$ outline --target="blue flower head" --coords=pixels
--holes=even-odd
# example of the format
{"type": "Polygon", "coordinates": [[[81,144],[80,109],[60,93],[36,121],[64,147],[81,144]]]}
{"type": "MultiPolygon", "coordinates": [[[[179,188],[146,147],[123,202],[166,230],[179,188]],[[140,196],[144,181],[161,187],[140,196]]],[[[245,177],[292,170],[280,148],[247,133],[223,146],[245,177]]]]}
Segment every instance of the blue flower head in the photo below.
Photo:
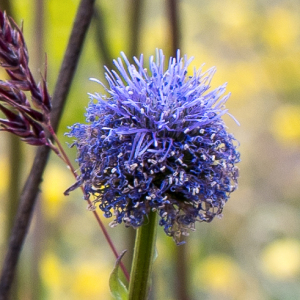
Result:
{"type": "Polygon", "coordinates": [[[195,70],[193,76],[187,76],[187,69],[191,59],[181,58],[179,50],[176,58],[170,58],[168,68],[164,69],[164,56],[161,50],[156,53],[156,61],[150,56],[149,71],[143,65],[143,55],[134,59],[136,65],[131,64],[124,54],[114,62],[118,72],[106,69],[105,77],[108,83],[108,87],[98,81],[104,88],[108,95],[90,94],[91,101],[87,109],[86,118],[87,124],[74,124],[68,135],[77,139],[74,143],[78,150],[78,161],[81,173],[76,184],[69,189],[66,193],[83,184],[87,196],[92,195],[106,217],[114,217],[111,226],[124,222],[126,226],[138,227],[147,221],[147,216],[151,210],[156,211],[160,217],[159,224],[164,227],[165,232],[179,243],[181,235],[187,235],[189,230],[194,228],[196,221],[210,222],[216,216],[220,216],[224,206],[230,195],[237,187],[238,170],[236,166],[240,156],[236,149],[237,143],[233,136],[227,132],[221,116],[228,113],[224,105],[230,94],[223,96],[226,84],[208,92],[215,67],[204,73],[195,70]]]}

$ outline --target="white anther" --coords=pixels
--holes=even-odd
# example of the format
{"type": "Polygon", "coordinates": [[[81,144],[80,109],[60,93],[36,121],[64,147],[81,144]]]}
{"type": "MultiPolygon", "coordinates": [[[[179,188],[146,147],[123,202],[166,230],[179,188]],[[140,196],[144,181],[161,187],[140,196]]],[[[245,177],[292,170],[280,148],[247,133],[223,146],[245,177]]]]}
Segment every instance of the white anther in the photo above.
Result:
{"type": "Polygon", "coordinates": [[[106,135],[101,135],[100,139],[101,138],[103,139],[106,138],[106,135]]]}
{"type": "Polygon", "coordinates": [[[134,187],[129,184],[128,185],[129,190],[130,189],[134,189],[134,187]]]}
{"type": "Polygon", "coordinates": [[[215,159],[215,155],[212,155],[211,158],[213,162],[215,159]]]}
{"type": "Polygon", "coordinates": [[[134,93],[131,91],[129,91],[128,94],[131,95],[134,93]]]}
{"type": "Polygon", "coordinates": [[[211,136],[211,139],[212,141],[215,136],[215,134],[214,132],[211,136]]]}
{"type": "Polygon", "coordinates": [[[164,166],[160,168],[160,171],[164,171],[166,167],[164,166]]]}
{"type": "Polygon", "coordinates": [[[171,185],[173,181],[173,178],[171,177],[169,177],[169,184],[171,185]]]}
{"type": "Polygon", "coordinates": [[[216,182],[214,180],[211,184],[212,187],[216,185],[216,182]]]}
{"type": "Polygon", "coordinates": [[[130,165],[130,169],[133,170],[139,165],[137,163],[133,163],[135,164],[130,165]]]}
{"type": "Polygon", "coordinates": [[[117,169],[116,168],[112,168],[111,171],[111,173],[115,173],[117,169]]]}
{"type": "Polygon", "coordinates": [[[188,128],[187,127],[184,131],[185,134],[189,132],[191,130],[188,128]]]}
{"type": "Polygon", "coordinates": [[[109,226],[112,228],[116,227],[118,224],[116,221],[113,221],[109,223],[109,226]]]}
{"type": "Polygon", "coordinates": [[[123,153],[119,153],[118,156],[118,157],[122,157],[123,155],[123,153]]]}
{"type": "Polygon", "coordinates": [[[148,177],[147,173],[143,173],[145,179],[149,178],[148,177]]]}
{"type": "Polygon", "coordinates": [[[202,134],[206,131],[204,129],[200,129],[199,133],[202,134]]]}
{"type": "Polygon", "coordinates": [[[140,110],[141,114],[144,114],[144,108],[141,108],[140,110]]]}
{"type": "Polygon", "coordinates": [[[166,217],[168,213],[166,212],[165,212],[162,214],[162,218],[166,217]]]}
{"type": "Polygon", "coordinates": [[[185,150],[189,149],[189,145],[187,144],[184,145],[184,150],[185,150]]]}
{"type": "Polygon", "coordinates": [[[182,233],[183,236],[189,236],[189,233],[184,231],[182,233]]]}
{"type": "Polygon", "coordinates": [[[152,194],[150,195],[153,200],[156,196],[155,194],[154,194],[152,194]]]}
{"type": "Polygon", "coordinates": [[[175,151],[171,151],[170,156],[174,156],[175,155],[175,151]]]}
{"type": "Polygon", "coordinates": [[[154,174],[154,171],[152,170],[150,170],[150,174],[154,174]]]}
{"type": "Polygon", "coordinates": [[[157,161],[152,159],[148,159],[148,163],[149,162],[153,164],[157,164],[157,161]]]}
{"type": "Polygon", "coordinates": [[[149,196],[144,197],[147,199],[145,200],[149,200],[153,199],[149,196]]]}
{"type": "Polygon", "coordinates": [[[173,174],[173,176],[177,176],[178,174],[178,172],[176,170],[173,174]]]}
{"type": "Polygon", "coordinates": [[[139,184],[137,178],[135,178],[134,181],[134,185],[136,188],[139,184]]]}
{"type": "Polygon", "coordinates": [[[166,196],[161,200],[165,201],[167,198],[167,196],[166,196]]]}

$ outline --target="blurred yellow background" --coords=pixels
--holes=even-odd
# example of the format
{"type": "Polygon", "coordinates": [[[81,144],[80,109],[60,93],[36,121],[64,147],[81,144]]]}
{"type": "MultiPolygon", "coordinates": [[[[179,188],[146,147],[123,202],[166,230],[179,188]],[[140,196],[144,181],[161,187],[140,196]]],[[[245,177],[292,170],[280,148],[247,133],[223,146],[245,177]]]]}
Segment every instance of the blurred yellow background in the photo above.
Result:
{"type": "MultiPolygon", "coordinates": [[[[229,129],[240,142],[241,155],[239,188],[226,205],[222,220],[216,219],[211,224],[197,223],[196,230],[187,239],[186,249],[187,257],[188,281],[191,299],[220,300],[291,300],[300,299],[300,21],[300,3],[295,0],[270,1],[264,0],[231,0],[217,1],[182,0],[179,4],[182,53],[195,58],[190,66],[198,68],[204,63],[204,70],[216,65],[217,71],[212,82],[212,87],[228,82],[227,92],[233,92],[226,106],[240,123],[240,127],[229,117],[224,117],[229,129]]],[[[80,192],[76,191],[66,198],[63,193],[75,180],[60,160],[52,155],[44,176],[42,187],[31,228],[24,247],[18,275],[18,299],[63,299],[82,300],[111,299],[108,284],[109,274],[113,268],[115,260],[80,192]]],[[[12,0],[10,9],[18,25],[24,19],[24,34],[27,42],[33,73],[39,77],[39,70],[44,70],[44,63],[35,61],[36,53],[47,52],[49,90],[53,90],[79,1],[75,0],[58,0],[44,1],[44,46],[37,45],[35,21],[37,0],[12,0]]],[[[63,134],[68,131],[67,127],[76,122],[84,122],[84,112],[89,100],[87,93],[101,92],[100,86],[88,79],[92,77],[104,80],[103,62],[96,40],[96,23],[92,22],[60,126],[59,136],[63,144],[73,142],[63,134]]],[[[139,49],[147,57],[160,48],[170,52],[170,33],[165,1],[144,1],[139,49]]],[[[128,27],[131,1],[127,0],[96,1],[96,5],[103,14],[108,45],[114,59],[119,56],[120,50],[128,54],[131,37],[128,27]]],[[[152,299],[176,300],[175,275],[176,246],[159,227],[157,246],[159,257],[155,260],[152,299]]],[[[7,243],[6,225],[8,218],[7,208],[11,200],[7,189],[10,173],[8,135],[1,132],[0,153],[0,263],[5,252],[7,243]]],[[[130,245],[127,241],[130,235],[122,224],[113,229],[107,228],[120,252],[130,245]]],[[[22,144],[21,182],[22,186],[31,167],[35,149],[22,144]]],[[[67,149],[68,153],[74,162],[76,156],[75,149],[67,149]]],[[[0,78],[5,78],[4,72],[0,69],[0,78]]],[[[102,218],[107,227],[110,220],[102,218]]]]}

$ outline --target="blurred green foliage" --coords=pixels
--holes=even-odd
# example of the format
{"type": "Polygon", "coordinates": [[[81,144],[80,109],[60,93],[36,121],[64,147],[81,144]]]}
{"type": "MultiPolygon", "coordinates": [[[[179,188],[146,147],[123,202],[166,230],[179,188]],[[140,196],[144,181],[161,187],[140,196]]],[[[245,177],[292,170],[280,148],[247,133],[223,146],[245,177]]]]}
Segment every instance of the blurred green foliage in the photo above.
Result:
{"type": "MultiPolygon", "coordinates": [[[[216,1],[182,0],[180,6],[182,52],[195,57],[191,65],[198,68],[204,63],[203,70],[215,65],[218,69],[212,84],[213,88],[226,81],[232,94],[227,106],[240,123],[240,128],[229,118],[225,117],[229,128],[241,143],[240,150],[241,154],[239,190],[234,193],[225,208],[223,220],[215,220],[210,224],[197,224],[197,229],[187,240],[189,280],[189,288],[194,299],[221,300],[245,300],[260,299],[281,300],[298,299],[300,294],[300,76],[300,6],[298,1],[288,0],[275,1],[259,0],[236,1],[232,0],[216,1]]],[[[20,299],[110,299],[108,280],[114,264],[114,258],[90,212],[85,209],[86,205],[79,190],[66,197],[62,194],[73,182],[72,176],[59,160],[53,156],[45,174],[40,201],[23,252],[20,266],[21,276],[18,292],[20,299]],[[42,285],[37,288],[33,274],[40,276],[42,285]],[[39,296],[32,292],[40,288],[39,296]]],[[[89,100],[87,93],[102,92],[101,86],[89,81],[90,76],[103,80],[103,62],[95,38],[95,24],[92,23],[59,130],[59,137],[63,143],[72,141],[64,136],[68,125],[84,121],[84,112],[89,100]]],[[[50,92],[53,90],[79,0],[45,1],[45,44],[48,60],[48,77],[50,92]]],[[[139,47],[146,57],[154,53],[156,47],[169,50],[169,28],[164,1],[146,1],[142,13],[141,36],[139,47]]],[[[107,29],[108,45],[113,56],[117,57],[120,51],[128,52],[131,36],[128,27],[130,12],[130,0],[96,1],[101,9],[107,29]]],[[[158,257],[154,265],[153,299],[176,299],[174,284],[174,244],[159,227],[158,246],[158,257]]],[[[34,43],[35,31],[34,22],[35,2],[30,0],[13,0],[12,7],[17,24],[24,20],[24,33],[32,61],[40,47],[34,43]]],[[[7,135],[2,134],[0,146],[0,213],[1,225],[6,223],[5,208],[9,203],[6,188],[8,184],[7,135]]],[[[126,248],[127,230],[122,225],[109,231],[120,252],[126,248]]],[[[23,175],[23,183],[28,173],[34,154],[33,149],[28,146],[25,155],[27,163],[23,175]]],[[[3,225],[0,231],[0,253],[5,253],[6,245],[3,225]]],[[[74,161],[76,155],[75,150],[69,148],[68,152],[74,161]]],[[[110,221],[103,218],[107,228],[110,221]]],[[[32,71],[39,77],[39,70],[32,71]]],[[[0,78],[5,76],[0,69],[0,78]]]]}

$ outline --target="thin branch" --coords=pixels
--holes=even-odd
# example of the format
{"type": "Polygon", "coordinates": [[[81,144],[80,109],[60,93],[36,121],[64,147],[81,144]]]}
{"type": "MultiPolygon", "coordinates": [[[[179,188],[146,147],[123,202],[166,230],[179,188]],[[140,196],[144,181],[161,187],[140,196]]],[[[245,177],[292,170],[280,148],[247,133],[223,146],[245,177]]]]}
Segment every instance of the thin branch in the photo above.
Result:
{"type": "Polygon", "coordinates": [[[103,11],[103,10],[100,5],[95,5],[93,19],[92,21],[94,29],[95,34],[94,36],[94,40],[97,46],[97,53],[99,53],[100,57],[103,62],[103,64],[107,66],[109,70],[114,68],[113,59],[110,47],[109,46],[109,39],[107,35],[107,31],[106,27],[105,18],[103,11]]]}
{"type": "MultiPolygon", "coordinates": [[[[46,228],[45,219],[42,210],[43,203],[40,200],[39,196],[34,209],[34,217],[35,221],[32,227],[32,239],[30,245],[30,250],[31,254],[29,260],[30,260],[28,268],[31,274],[30,282],[28,283],[29,287],[28,288],[30,292],[29,297],[32,299],[41,299],[44,295],[42,277],[40,270],[40,264],[35,262],[40,262],[45,248],[44,237],[46,233],[46,228]]],[[[36,76],[39,76],[40,68],[45,63],[45,73],[47,69],[47,64],[44,62],[45,58],[45,28],[46,24],[45,17],[46,10],[45,9],[46,4],[44,0],[34,0],[34,26],[37,30],[34,30],[34,42],[33,46],[34,52],[34,56],[31,61],[32,61],[36,76]]],[[[46,73],[45,76],[45,81],[46,80],[46,73]]],[[[13,286],[12,291],[13,293],[13,286]]]]}
{"type": "Polygon", "coordinates": [[[131,14],[129,26],[130,42],[130,47],[128,57],[133,58],[131,57],[135,56],[139,55],[138,50],[139,52],[140,36],[142,19],[142,15],[143,5],[144,0],[131,0],[131,6],[130,8],[131,14]]]}
{"type": "Polygon", "coordinates": [[[173,57],[177,57],[176,56],[177,49],[180,49],[180,35],[179,26],[180,28],[179,21],[179,13],[178,4],[179,6],[178,0],[169,0],[167,1],[169,17],[169,21],[171,33],[171,44],[172,48],[171,49],[171,53],[173,57]]]}
{"type": "MultiPolygon", "coordinates": [[[[15,223],[12,232],[7,253],[6,254],[0,280],[0,300],[4,300],[8,299],[10,289],[13,279],[21,250],[29,227],[32,214],[42,178],[42,175],[48,159],[50,147],[40,146],[37,151],[30,174],[27,180],[22,193],[15,223]]],[[[91,20],[93,12],[93,7],[95,0],[81,0],[77,13],[68,45],[54,92],[53,101],[53,108],[51,118],[51,122],[54,129],[57,129],[66,99],[79,58],[85,36],[91,20]]]]}
{"type": "MultiPolygon", "coordinates": [[[[73,166],[56,135],[51,126],[49,126],[49,130],[56,143],[58,146],[61,156],[66,164],[67,164],[75,178],[76,180],[77,176],[76,171],[73,166]]],[[[109,245],[113,253],[118,260],[119,256],[119,255],[107,231],[97,212],[94,210],[92,211],[105,237],[105,238],[109,245]]],[[[129,282],[130,278],[130,276],[125,266],[121,260],[119,264],[128,282],[129,282]]],[[[94,206],[91,200],[90,199],[86,199],[90,207],[94,206]]],[[[82,191],[84,195],[85,193],[83,186],[80,187],[82,191]]]]}
{"type": "MultiPolygon", "coordinates": [[[[17,212],[18,208],[19,200],[21,189],[21,177],[23,166],[22,143],[18,137],[12,134],[8,135],[9,153],[9,164],[10,168],[9,177],[9,183],[7,189],[8,194],[6,206],[6,213],[7,217],[6,232],[5,240],[9,241],[10,236],[11,232],[17,212]]],[[[19,285],[19,278],[18,269],[16,272],[15,279],[12,288],[11,299],[18,299],[19,285]]],[[[12,6],[10,0],[3,0],[2,3],[1,10],[6,11],[7,15],[13,16],[12,6]]]]}
{"type": "Polygon", "coordinates": [[[27,180],[20,199],[20,203],[14,225],[12,231],[7,252],[5,258],[1,276],[0,287],[0,299],[4,300],[8,299],[10,289],[16,269],[17,264],[22,247],[30,224],[32,214],[42,178],[43,171],[47,161],[49,153],[49,148],[45,146],[39,147],[29,176],[27,180]]]}

